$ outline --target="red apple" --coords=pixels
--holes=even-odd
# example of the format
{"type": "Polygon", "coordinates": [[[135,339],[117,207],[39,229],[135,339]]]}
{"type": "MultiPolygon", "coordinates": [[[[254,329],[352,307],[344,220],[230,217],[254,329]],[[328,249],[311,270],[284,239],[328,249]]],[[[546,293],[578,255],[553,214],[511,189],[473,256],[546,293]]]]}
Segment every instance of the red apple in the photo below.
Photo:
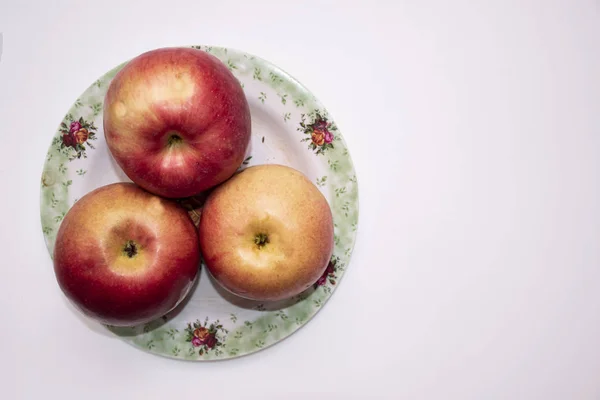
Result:
{"type": "Polygon", "coordinates": [[[163,48],[144,53],[131,60],[119,71],[111,82],[104,100],[103,126],[106,140],[112,156],[130,179],[148,191],[169,198],[188,197],[221,183],[233,175],[243,161],[250,140],[251,128],[251,118],[248,103],[240,83],[219,59],[203,51],[191,48],[163,48]]]}
{"type": "Polygon", "coordinates": [[[332,214],[327,200],[313,183],[297,170],[281,165],[262,165],[247,168],[210,192],[202,210],[199,228],[200,247],[207,267],[213,277],[225,288],[236,295],[254,300],[269,301],[280,300],[297,295],[315,283],[323,274],[331,258],[334,244],[332,214]]]}
{"type": "Polygon", "coordinates": [[[76,202],[63,219],[57,234],[54,251],[54,270],[59,286],[68,298],[85,314],[103,323],[118,326],[130,326],[148,322],[162,316],[175,307],[185,298],[198,274],[200,258],[197,231],[185,210],[172,201],[155,196],[131,183],[116,183],[99,188],[89,193],[76,202]]]}

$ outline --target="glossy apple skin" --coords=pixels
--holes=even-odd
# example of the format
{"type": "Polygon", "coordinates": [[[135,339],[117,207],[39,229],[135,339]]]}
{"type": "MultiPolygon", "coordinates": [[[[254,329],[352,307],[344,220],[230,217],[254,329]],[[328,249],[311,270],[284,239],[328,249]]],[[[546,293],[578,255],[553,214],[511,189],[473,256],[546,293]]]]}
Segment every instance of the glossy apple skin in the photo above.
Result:
{"type": "Polygon", "coordinates": [[[104,100],[103,126],[106,140],[112,156],[131,180],[150,192],[169,198],[189,197],[225,181],[236,171],[243,161],[250,140],[251,130],[251,117],[248,103],[242,88],[237,79],[219,59],[203,51],[191,48],[162,48],[144,53],[129,61],[116,75],[110,84],[104,100]],[[169,140],[175,135],[180,138],[180,142],[170,145],[169,140]]]}
{"type": "Polygon", "coordinates": [[[99,188],[89,193],[77,201],[65,216],[58,231],[54,251],[54,269],[57,281],[64,294],[85,314],[102,323],[117,326],[131,326],[148,322],[162,316],[175,307],[188,294],[199,271],[200,256],[197,231],[186,212],[172,201],[151,194],[131,183],[116,183],[99,188]],[[131,258],[122,250],[130,239],[136,243],[137,254],[131,258]]]}
{"type": "Polygon", "coordinates": [[[318,188],[296,169],[280,165],[261,165],[247,168],[214,190],[208,197],[201,213],[199,233],[201,251],[209,272],[224,288],[241,297],[263,301],[274,301],[289,298],[302,292],[315,283],[325,270],[332,256],[334,242],[333,221],[329,204],[318,188]],[[270,241],[260,248],[254,241],[259,233],[266,234],[270,241]]]}

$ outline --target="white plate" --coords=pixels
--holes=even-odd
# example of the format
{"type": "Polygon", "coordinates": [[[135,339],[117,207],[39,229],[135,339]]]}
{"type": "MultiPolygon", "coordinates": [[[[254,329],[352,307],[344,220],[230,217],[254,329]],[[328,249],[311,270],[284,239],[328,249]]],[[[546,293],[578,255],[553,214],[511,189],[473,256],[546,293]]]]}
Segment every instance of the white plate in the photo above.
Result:
{"type": "MultiPolygon", "coordinates": [[[[302,85],[282,70],[264,60],[237,50],[205,46],[191,46],[211,53],[227,64],[243,86],[250,105],[252,118],[252,139],[243,168],[249,165],[275,163],[288,165],[302,171],[318,186],[328,200],[333,212],[335,227],[335,244],[334,255],[326,273],[311,289],[293,299],[276,303],[262,303],[239,299],[222,290],[203,268],[197,285],[189,298],[175,310],[160,319],[144,325],[130,328],[106,327],[124,340],[149,352],[169,357],[194,360],[226,359],[252,353],[281,341],[310,320],[322,307],[339,283],[349,261],[354,244],[358,218],[358,190],[355,172],[345,143],[338,128],[321,103],[302,85]]],[[[130,181],[113,160],[107,147],[102,129],[102,106],[105,93],[112,78],[126,64],[121,64],[93,83],[75,102],[61,123],[48,151],[41,182],[41,218],[43,231],[49,252],[53,254],[55,237],[63,217],[76,200],[99,186],[121,181],[130,181]],[[78,144],[69,133],[77,129],[87,129],[88,139],[78,144]]]]}

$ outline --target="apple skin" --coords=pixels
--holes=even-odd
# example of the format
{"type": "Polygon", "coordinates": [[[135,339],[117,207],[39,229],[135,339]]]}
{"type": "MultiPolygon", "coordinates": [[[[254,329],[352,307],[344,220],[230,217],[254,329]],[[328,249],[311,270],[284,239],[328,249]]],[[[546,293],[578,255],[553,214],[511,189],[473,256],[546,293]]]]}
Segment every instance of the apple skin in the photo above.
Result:
{"type": "Polygon", "coordinates": [[[189,197],[223,182],[235,173],[243,161],[251,137],[251,118],[249,106],[242,88],[237,79],[219,59],[201,50],[190,48],[171,47],[153,50],[142,54],[129,61],[116,75],[110,84],[104,99],[103,127],[109,150],[119,166],[131,180],[148,191],[161,196],[171,198],[189,197]]]}
{"type": "Polygon", "coordinates": [[[202,210],[199,227],[201,253],[211,275],[227,290],[240,297],[262,301],[275,301],[290,298],[306,290],[321,277],[331,259],[334,243],[334,231],[331,210],[326,199],[316,186],[298,170],[282,165],[271,164],[250,167],[238,173],[210,193],[202,210]],[[262,247],[254,241],[260,241],[260,233],[269,239],[262,247]]]}
{"type": "MultiPolygon", "coordinates": [[[[62,291],[84,314],[102,323],[115,326],[131,326],[145,323],[160,317],[177,306],[188,294],[199,272],[200,256],[197,231],[185,210],[172,201],[151,194],[131,183],[116,183],[101,187],[87,194],[76,202],[64,217],[57,234],[53,256],[55,276],[62,291]],[[126,247],[129,240],[134,241],[137,253],[129,258],[126,247]]],[[[131,245],[128,250],[132,254],[131,245]]]]}

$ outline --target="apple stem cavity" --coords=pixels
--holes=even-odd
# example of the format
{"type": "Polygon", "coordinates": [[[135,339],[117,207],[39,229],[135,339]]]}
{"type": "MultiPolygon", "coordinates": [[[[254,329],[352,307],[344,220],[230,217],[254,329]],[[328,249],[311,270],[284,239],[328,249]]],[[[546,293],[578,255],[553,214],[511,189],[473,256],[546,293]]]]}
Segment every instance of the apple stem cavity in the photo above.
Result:
{"type": "Polygon", "coordinates": [[[138,249],[136,244],[133,240],[128,240],[123,249],[124,253],[130,258],[133,258],[138,253],[138,249]]]}
{"type": "Polygon", "coordinates": [[[256,235],[254,239],[254,243],[260,248],[264,247],[269,241],[268,235],[264,233],[260,233],[256,235]]]}
{"type": "Polygon", "coordinates": [[[169,147],[172,147],[177,145],[181,143],[183,140],[180,136],[174,133],[170,135],[168,139],[168,143],[169,147]]]}

